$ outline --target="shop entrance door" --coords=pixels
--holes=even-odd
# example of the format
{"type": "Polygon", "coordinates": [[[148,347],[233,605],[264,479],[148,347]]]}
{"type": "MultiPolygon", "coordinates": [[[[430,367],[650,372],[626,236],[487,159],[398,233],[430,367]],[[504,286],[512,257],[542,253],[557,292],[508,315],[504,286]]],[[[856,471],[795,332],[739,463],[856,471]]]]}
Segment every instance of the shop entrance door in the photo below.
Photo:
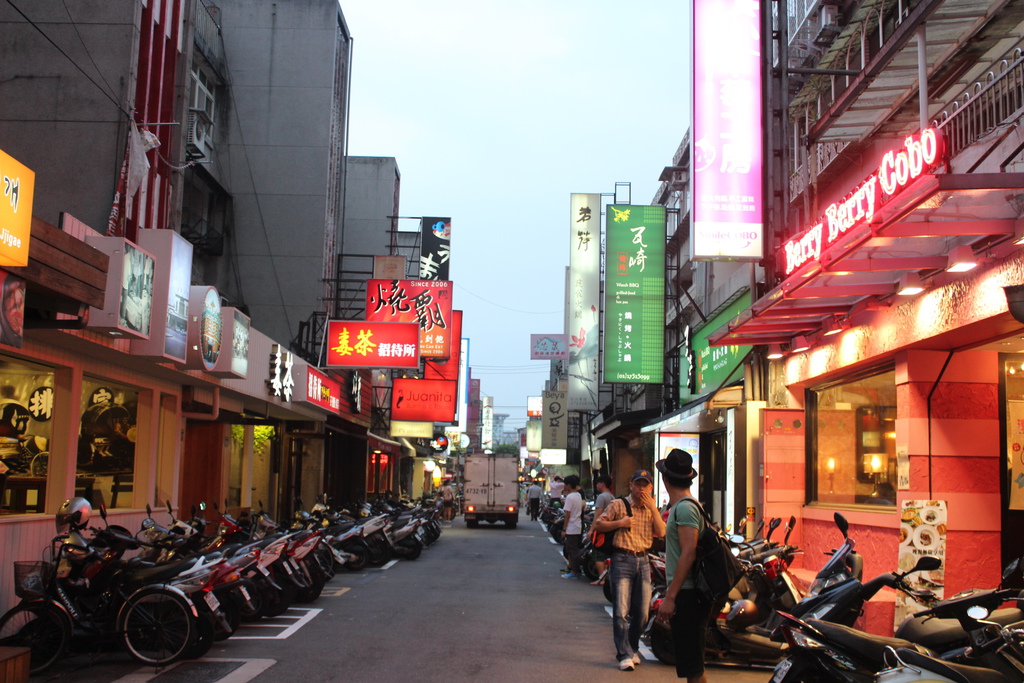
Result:
{"type": "MultiPolygon", "coordinates": [[[[1005,435],[1005,466],[1001,468],[1002,512],[1001,514],[1001,565],[1004,567],[1013,560],[1024,556],[1024,536],[1017,531],[1024,527],[1024,400],[1006,400],[1005,435]]],[[[1013,581],[1019,581],[1020,573],[1015,573],[1013,581]]]]}
{"type": "Polygon", "coordinates": [[[709,516],[724,529],[736,520],[725,520],[726,498],[728,485],[726,473],[726,430],[702,433],[700,440],[700,476],[699,497],[709,516]]]}

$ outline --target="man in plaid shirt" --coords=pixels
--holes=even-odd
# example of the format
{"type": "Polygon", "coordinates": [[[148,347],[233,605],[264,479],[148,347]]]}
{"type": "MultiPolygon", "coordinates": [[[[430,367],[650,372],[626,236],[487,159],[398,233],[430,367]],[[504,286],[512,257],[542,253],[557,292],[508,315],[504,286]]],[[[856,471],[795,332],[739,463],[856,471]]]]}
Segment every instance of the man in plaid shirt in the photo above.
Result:
{"type": "Polygon", "coordinates": [[[625,503],[620,499],[615,499],[593,525],[594,532],[601,533],[617,530],[613,542],[610,577],[613,595],[613,636],[620,670],[631,671],[641,662],[638,652],[640,636],[647,621],[651,596],[651,577],[648,550],[652,545],[654,537],[665,536],[665,524],[653,496],[653,476],[648,470],[637,470],[631,478],[629,499],[632,516],[627,511],[625,503]]]}

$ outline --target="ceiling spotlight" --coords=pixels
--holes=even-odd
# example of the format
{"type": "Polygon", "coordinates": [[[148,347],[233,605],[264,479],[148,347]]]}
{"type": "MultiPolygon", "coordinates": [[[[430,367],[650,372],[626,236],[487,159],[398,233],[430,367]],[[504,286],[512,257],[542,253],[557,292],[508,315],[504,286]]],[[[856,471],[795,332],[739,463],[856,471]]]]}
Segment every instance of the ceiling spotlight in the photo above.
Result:
{"type": "Polygon", "coordinates": [[[901,276],[897,288],[897,295],[902,296],[909,296],[918,294],[925,290],[924,285],[918,273],[914,272],[909,272],[901,276]]]}
{"type": "Polygon", "coordinates": [[[769,359],[780,359],[784,355],[782,351],[781,344],[775,344],[769,345],[767,355],[766,357],[769,359]]]}
{"type": "Polygon", "coordinates": [[[969,271],[977,266],[978,261],[970,247],[966,245],[956,246],[949,254],[948,259],[947,272],[959,273],[969,271]]]}
{"type": "Polygon", "coordinates": [[[791,346],[791,352],[800,352],[808,350],[810,347],[807,337],[803,335],[794,336],[791,346]]]}

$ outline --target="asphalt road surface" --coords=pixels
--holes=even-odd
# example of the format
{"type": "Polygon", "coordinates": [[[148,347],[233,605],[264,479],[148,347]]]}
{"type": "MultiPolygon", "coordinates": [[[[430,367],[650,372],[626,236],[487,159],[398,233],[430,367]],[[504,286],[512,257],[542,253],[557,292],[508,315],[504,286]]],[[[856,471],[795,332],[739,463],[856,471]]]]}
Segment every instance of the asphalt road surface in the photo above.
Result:
{"type": "MultiPolygon", "coordinates": [[[[499,524],[469,531],[459,517],[417,561],[399,560],[378,569],[336,575],[315,603],[294,607],[281,617],[243,626],[232,638],[219,643],[201,660],[181,662],[162,670],[139,666],[124,654],[75,655],[31,680],[70,683],[237,683],[405,681],[547,681],[560,680],[619,681],[627,680],[676,681],[674,668],[660,663],[645,649],[645,662],[633,672],[620,672],[615,662],[609,606],[600,589],[586,581],[562,579],[559,571],[564,565],[559,550],[539,524],[523,517],[518,528],[510,531],[499,524]]],[[[708,667],[708,679],[714,683],[766,683],[772,675],[770,670],[708,667]]]]}

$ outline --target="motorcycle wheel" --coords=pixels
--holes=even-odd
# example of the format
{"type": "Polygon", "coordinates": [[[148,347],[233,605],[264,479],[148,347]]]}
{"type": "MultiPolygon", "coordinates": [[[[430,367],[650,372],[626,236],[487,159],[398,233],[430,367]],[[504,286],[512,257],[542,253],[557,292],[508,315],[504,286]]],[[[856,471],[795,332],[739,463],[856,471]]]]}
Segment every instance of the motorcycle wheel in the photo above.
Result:
{"type": "Polygon", "coordinates": [[[651,628],[650,639],[650,643],[651,649],[660,662],[670,665],[675,665],[675,652],[670,629],[656,624],[651,628]]]}
{"type": "Polygon", "coordinates": [[[378,543],[375,542],[371,547],[371,554],[370,565],[374,567],[379,567],[389,562],[393,557],[393,551],[391,547],[384,542],[378,543]]]}
{"type": "Polygon", "coordinates": [[[246,588],[249,598],[248,605],[243,598],[239,600],[239,617],[242,622],[253,622],[262,618],[266,601],[265,593],[266,589],[263,585],[258,585],[254,583],[246,588]]]}
{"type": "Polygon", "coordinates": [[[25,647],[30,649],[29,673],[34,675],[47,669],[64,654],[71,636],[71,625],[63,612],[54,605],[48,602],[21,603],[8,611],[0,620],[0,643],[12,647],[25,647]]]}
{"type": "Polygon", "coordinates": [[[584,573],[590,581],[595,581],[600,578],[601,570],[598,565],[598,561],[592,551],[587,551],[580,559],[580,563],[584,573]]]}
{"type": "Polygon", "coordinates": [[[215,641],[221,641],[225,640],[235,633],[239,627],[241,622],[239,607],[233,596],[222,602],[220,610],[227,625],[227,630],[219,623],[219,620],[215,621],[215,641]]]}
{"type": "Polygon", "coordinates": [[[207,613],[201,612],[193,623],[193,639],[182,654],[181,659],[189,660],[203,657],[211,649],[215,639],[215,628],[211,614],[207,613]]]}
{"type": "Polygon", "coordinates": [[[320,595],[326,583],[326,578],[317,568],[309,567],[310,579],[311,585],[298,591],[296,595],[296,603],[304,604],[315,601],[320,595]]]}
{"type": "Polygon", "coordinates": [[[563,529],[564,521],[560,520],[551,525],[549,528],[549,533],[554,540],[558,543],[563,543],[564,541],[563,529]]]}
{"type": "Polygon", "coordinates": [[[341,548],[347,553],[354,557],[346,561],[343,567],[349,571],[361,571],[369,564],[369,551],[365,546],[359,545],[353,545],[347,548],[341,548]]]}
{"type": "Polygon", "coordinates": [[[194,638],[192,610],[185,600],[176,593],[155,587],[145,589],[132,596],[121,610],[118,632],[126,649],[140,663],[155,666],[162,666],[172,663],[180,658],[194,638]]]}
{"type": "Polygon", "coordinates": [[[417,542],[406,547],[403,551],[402,557],[407,560],[415,560],[419,558],[422,552],[423,545],[417,542]]]}
{"type": "Polygon", "coordinates": [[[278,591],[271,590],[271,600],[265,611],[265,616],[270,617],[281,616],[295,601],[297,592],[297,588],[293,582],[286,576],[277,582],[282,588],[278,591]]]}

